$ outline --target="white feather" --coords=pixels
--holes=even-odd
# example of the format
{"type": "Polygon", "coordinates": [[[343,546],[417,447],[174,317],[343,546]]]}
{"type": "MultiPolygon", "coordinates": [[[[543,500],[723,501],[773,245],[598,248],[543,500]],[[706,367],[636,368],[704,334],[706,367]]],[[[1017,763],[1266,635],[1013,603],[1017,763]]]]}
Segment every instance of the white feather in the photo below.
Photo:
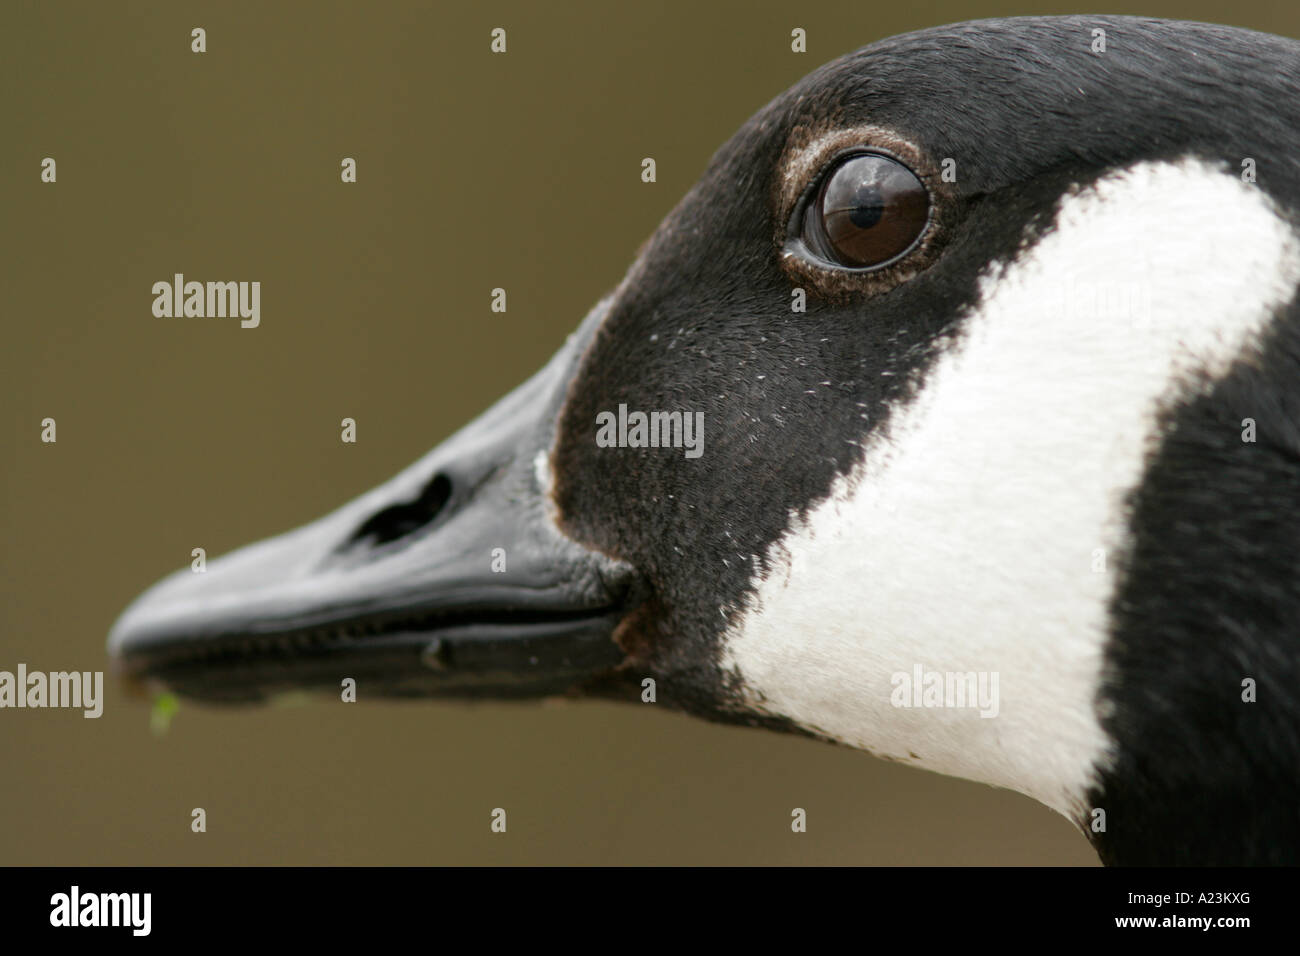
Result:
{"type": "Polygon", "coordinates": [[[726,636],[722,662],[738,679],[751,705],[853,746],[935,770],[1018,790],[1073,816],[1111,746],[1098,721],[1097,694],[1116,576],[1113,558],[1126,536],[1125,495],[1142,481],[1147,452],[1158,439],[1157,411],[1222,375],[1253,349],[1300,279],[1300,242],[1261,190],[1200,161],[1139,164],[1064,198],[1053,229],[1009,263],[993,265],[981,280],[981,299],[929,373],[915,399],[866,445],[862,462],[773,547],[755,599],[726,636]],[[894,707],[890,675],[919,666],[934,671],[997,673],[1001,697],[997,718],[985,719],[975,709],[894,707]],[[1096,571],[1095,549],[1105,549],[1105,570],[1096,571]]]}

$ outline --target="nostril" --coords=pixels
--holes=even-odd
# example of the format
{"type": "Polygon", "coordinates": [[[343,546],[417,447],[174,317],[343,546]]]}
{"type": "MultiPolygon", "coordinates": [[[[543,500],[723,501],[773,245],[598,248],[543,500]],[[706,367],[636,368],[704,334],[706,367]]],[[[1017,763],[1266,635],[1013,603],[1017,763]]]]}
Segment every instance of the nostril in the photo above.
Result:
{"type": "Polygon", "coordinates": [[[451,496],[452,486],[450,479],[442,473],[437,473],[426,485],[418,497],[411,501],[386,507],[368,518],[353,534],[347,543],[348,547],[371,538],[376,545],[387,543],[409,535],[427,526],[437,518],[451,496]]]}

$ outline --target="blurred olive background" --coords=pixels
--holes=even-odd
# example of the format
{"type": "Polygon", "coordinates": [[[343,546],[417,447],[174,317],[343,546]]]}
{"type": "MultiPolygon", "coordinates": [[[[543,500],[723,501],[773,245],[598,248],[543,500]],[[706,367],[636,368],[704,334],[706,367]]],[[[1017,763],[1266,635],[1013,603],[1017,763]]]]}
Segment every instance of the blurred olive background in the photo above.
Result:
{"type": "MultiPolygon", "coordinates": [[[[105,633],[128,600],[202,546],[210,556],[312,519],[391,476],[541,365],[599,296],[617,283],[639,245],[702,171],[713,151],[765,102],[824,61],[891,34],[975,16],[1076,12],[1071,4],[785,2],[612,4],[320,2],[4,3],[0,16],[0,232],[4,303],[0,669],[106,670],[105,633]],[[261,280],[262,327],[243,331],[235,320],[153,318],[151,285],[178,272],[197,280],[261,280]],[[489,31],[508,30],[508,53],[489,54],[489,31]],[[358,444],[339,442],[341,418],[358,420],[358,444]],[[508,289],[509,312],[490,312],[490,289],[508,289]],[[340,183],[342,158],[357,159],[359,183],[340,183]],[[789,51],[794,26],[808,30],[808,54],[789,51]],[[57,159],[58,184],[40,183],[40,161],[57,159]],[[639,181],[643,156],[657,159],[658,183],[639,181]],[[57,419],[58,444],[40,442],[40,421],[57,419]],[[208,52],[190,52],[193,27],[206,28],[208,52]]],[[[909,769],[809,740],[699,723],[655,707],[593,703],[515,705],[312,703],[297,707],[217,711],[184,704],[166,736],[149,733],[149,702],[127,696],[109,677],[101,720],[66,710],[0,710],[0,864],[421,864],[1096,863],[1086,840],[1063,818],[1019,795],[909,769]],[[508,834],[489,832],[491,808],[508,809],[508,834]],[[791,807],[808,810],[808,833],[790,833],[791,807]],[[207,809],[208,833],[190,832],[191,808],[207,809]]],[[[1103,6],[1300,35],[1300,12],[1292,2],[1217,4],[1184,1],[1103,6]]]]}

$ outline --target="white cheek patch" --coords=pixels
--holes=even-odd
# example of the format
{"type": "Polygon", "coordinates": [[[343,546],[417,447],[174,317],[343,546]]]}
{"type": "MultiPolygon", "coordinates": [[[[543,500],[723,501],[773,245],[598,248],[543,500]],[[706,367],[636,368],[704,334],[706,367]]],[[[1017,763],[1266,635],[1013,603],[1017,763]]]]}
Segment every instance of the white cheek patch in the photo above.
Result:
{"type": "Polygon", "coordinates": [[[1110,747],[1095,710],[1110,603],[1118,585],[1113,562],[1126,537],[1125,495],[1142,481],[1146,456],[1158,441],[1157,411],[1206,387],[1251,352],[1300,279],[1300,243],[1261,190],[1198,161],[1138,164],[1064,200],[1054,229],[1003,269],[991,268],[981,282],[981,298],[908,407],[898,410],[885,433],[873,436],[859,465],[773,547],[754,600],[725,636],[721,663],[736,676],[749,705],[856,747],[935,770],[1021,791],[1068,815],[1076,814],[1110,747]],[[912,680],[918,671],[996,676],[996,716],[982,716],[979,706],[924,706],[916,689],[897,707],[900,673],[912,680]]]}

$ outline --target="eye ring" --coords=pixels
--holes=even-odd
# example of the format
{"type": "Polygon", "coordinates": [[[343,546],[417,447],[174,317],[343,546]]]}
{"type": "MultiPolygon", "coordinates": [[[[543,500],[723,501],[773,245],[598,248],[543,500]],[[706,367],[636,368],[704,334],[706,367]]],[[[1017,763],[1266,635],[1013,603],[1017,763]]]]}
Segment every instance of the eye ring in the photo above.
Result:
{"type": "Polygon", "coordinates": [[[842,151],[830,159],[794,205],[787,236],[787,249],[808,259],[824,269],[842,273],[861,274],[879,272],[907,257],[925,239],[934,215],[934,200],[923,178],[899,158],[879,150],[858,148],[842,151]]]}

